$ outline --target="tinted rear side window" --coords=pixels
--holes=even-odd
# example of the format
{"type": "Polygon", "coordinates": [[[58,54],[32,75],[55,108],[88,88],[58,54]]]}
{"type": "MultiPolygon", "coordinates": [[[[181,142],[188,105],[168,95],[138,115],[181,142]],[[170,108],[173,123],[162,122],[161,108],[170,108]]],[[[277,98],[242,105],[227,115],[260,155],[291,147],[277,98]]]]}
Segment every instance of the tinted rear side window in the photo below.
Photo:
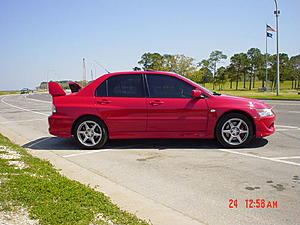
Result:
{"type": "Polygon", "coordinates": [[[107,97],[107,87],[106,83],[107,85],[107,80],[105,80],[96,90],[96,97],[107,97]]]}
{"type": "Polygon", "coordinates": [[[119,75],[111,77],[107,80],[108,88],[108,97],[145,97],[145,95],[142,76],[139,74],[134,74],[130,75],[119,75]]]}
{"type": "Polygon", "coordinates": [[[147,75],[147,80],[149,88],[150,96],[150,97],[155,98],[191,98],[192,96],[192,90],[196,89],[195,87],[175,77],[165,75],[161,75],[151,74],[152,75],[147,75]]]}

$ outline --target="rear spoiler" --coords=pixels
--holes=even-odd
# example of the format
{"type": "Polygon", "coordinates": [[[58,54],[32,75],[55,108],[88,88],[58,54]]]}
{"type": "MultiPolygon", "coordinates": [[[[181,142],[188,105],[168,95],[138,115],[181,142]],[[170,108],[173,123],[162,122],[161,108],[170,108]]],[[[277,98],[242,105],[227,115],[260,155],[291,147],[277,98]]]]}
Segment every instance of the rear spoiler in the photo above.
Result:
{"type": "Polygon", "coordinates": [[[48,85],[49,93],[52,97],[65,96],[66,94],[66,93],[60,85],[56,82],[49,82],[48,85]]]}

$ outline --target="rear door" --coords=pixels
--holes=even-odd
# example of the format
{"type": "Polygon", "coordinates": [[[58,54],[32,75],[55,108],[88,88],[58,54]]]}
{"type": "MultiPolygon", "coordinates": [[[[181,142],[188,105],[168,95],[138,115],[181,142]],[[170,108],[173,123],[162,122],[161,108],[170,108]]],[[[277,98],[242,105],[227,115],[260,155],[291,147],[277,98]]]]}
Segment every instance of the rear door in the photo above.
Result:
{"type": "Polygon", "coordinates": [[[176,77],[166,75],[154,74],[148,74],[146,75],[149,94],[149,98],[147,99],[148,113],[147,131],[152,132],[197,132],[206,131],[207,127],[208,106],[207,105],[206,99],[192,99],[192,90],[196,88],[188,83],[176,77]]]}
{"type": "Polygon", "coordinates": [[[141,74],[124,74],[120,75],[117,75],[110,77],[106,80],[97,88],[96,93],[96,101],[97,109],[100,115],[105,121],[108,127],[110,132],[139,132],[146,131],[147,112],[146,105],[145,90],[144,85],[143,78],[141,74]]]}

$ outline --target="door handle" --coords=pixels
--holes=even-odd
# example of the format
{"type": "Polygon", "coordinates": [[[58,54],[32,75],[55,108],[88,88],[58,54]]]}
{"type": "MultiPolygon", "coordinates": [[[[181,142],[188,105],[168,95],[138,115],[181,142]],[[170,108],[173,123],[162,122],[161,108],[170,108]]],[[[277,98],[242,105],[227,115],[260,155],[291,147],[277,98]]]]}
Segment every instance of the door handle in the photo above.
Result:
{"type": "Polygon", "coordinates": [[[98,99],[97,104],[108,104],[112,102],[106,99],[101,99],[103,100],[99,100],[98,99]]]}
{"type": "Polygon", "coordinates": [[[163,104],[165,102],[158,100],[153,100],[155,101],[150,101],[149,104],[155,106],[163,104]]]}

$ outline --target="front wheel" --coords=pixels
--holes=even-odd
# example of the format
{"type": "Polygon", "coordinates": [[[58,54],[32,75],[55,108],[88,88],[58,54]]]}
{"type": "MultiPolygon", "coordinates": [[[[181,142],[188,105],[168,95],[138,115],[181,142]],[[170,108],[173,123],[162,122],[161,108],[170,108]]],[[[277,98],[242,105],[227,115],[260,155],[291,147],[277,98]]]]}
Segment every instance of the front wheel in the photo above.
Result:
{"type": "Polygon", "coordinates": [[[84,117],[77,122],[74,128],[73,134],[76,141],[80,146],[86,149],[98,149],[102,147],[107,141],[108,138],[106,126],[104,124],[100,119],[93,117],[84,117]]]}
{"type": "Polygon", "coordinates": [[[250,142],[253,138],[254,134],[254,131],[252,123],[247,116],[237,113],[232,113],[226,115],[220,119],[217,125],[216,130],[216,135],[217,139],[219,142],[221,144],[225,147],[240,147],[244,146],[250,142]]]}

